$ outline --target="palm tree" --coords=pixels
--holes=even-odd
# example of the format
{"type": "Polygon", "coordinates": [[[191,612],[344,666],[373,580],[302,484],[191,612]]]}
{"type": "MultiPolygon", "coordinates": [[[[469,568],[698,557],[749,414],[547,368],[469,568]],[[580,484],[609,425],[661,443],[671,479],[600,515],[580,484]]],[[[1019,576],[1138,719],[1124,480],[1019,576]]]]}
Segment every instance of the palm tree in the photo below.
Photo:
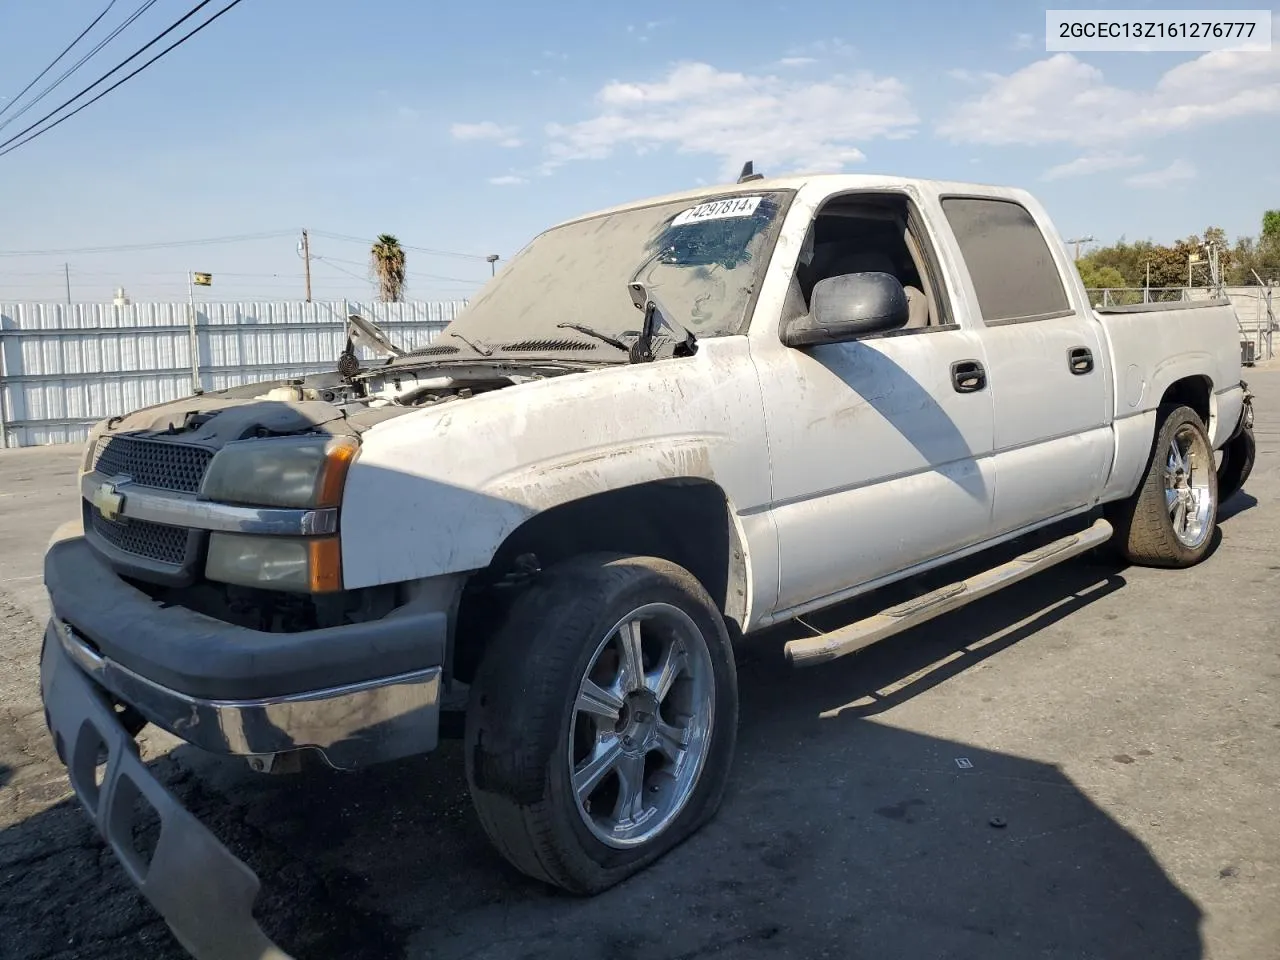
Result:
{"type": "Polygon", "coordinates": [[[379,300],[386,302],[397,302],[402,300],[405,290],[406,266],[406,255],[397,238],[389,234],[380,234],[376,239],[371,249],[370,267],[372,276],[378,290],[379,300]]]}

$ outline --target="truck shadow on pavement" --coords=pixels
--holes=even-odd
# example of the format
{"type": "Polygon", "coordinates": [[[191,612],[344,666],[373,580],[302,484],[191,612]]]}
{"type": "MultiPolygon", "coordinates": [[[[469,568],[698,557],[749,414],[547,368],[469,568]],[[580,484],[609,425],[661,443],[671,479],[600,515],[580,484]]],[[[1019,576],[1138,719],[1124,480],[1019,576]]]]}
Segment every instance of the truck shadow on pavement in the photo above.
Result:
{"type": "Polygon", "coordinates": [[[1221,523],[1229,520],[1240,514],[1257,506],[1259,501],[1254,497],[1245,491],[1240,491],[1221,504],[1218,511],[1218,522],[1221,523]]]}
{"type": "MultiPolygon", "coordinates": [[[[564,896],[517,874],[490,848],[468,804],[458,743],[446,742],[437,754],[348,775],[316,771],[293,777],[264,777],[184,747],[152,763],[158,774],[264,880],[257,911],[267,932],[297,957],[354,960],[407,957],[452,960],[785,958],[1093,957],[1177,960],[1201,957],[1200,912],[1138,841],[1051,764],[906,730],[869,719],[994,656],[1125,584],[1116,565],[1075,561],[844,661],[802,672],[784,665],[779,630],[743,642],[740,659],[741,713],[737,758],[723,809],[701,832],[634,879],[590,900],[564,896]]],[[[15,959],[181,957],[181,952],[69,800],[0,832],[0,900],[10,953],[15,959]]]]}

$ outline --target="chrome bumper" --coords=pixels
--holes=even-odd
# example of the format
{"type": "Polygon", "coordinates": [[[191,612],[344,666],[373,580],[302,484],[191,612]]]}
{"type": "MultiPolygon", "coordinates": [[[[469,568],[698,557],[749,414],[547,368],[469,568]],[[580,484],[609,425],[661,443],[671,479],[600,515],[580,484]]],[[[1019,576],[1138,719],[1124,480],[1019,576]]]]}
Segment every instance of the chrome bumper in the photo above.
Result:
{"type": "Polygon", "coordinates": [[[266,756],[308,748],[316,749],[333,768],[350,769],[433,750],[437,744],[442,669],[438,667],[338,687],[270,698],[243,700],[200,699],[164,687],[100,655],[64,621],[53,619],[46,633],[46,646],[56,646],[88,677],[158,726],[196,746],[213,753],[240,756],[266,756]]]}
{"type": "Polygon", "coordinates": [[[268,939],[251,913],[261,883],[251,869],[235,856],[152,776],[102,690],[77,669],[64,648],[47,633],[41,657],[41,683],[46,715],[58,755],[67,765],[72,786],[98,832],[103,836],[132,882],[163,917],[183,947],[199,960],[289,960],[289,956],[268,939]],[[140,808],[150,808],[161,825],[153,847],[143,849],[133,835],[140,808]],[[105,752],[106,760],[101,782],[97,778],[99,759],[105,752]]]}

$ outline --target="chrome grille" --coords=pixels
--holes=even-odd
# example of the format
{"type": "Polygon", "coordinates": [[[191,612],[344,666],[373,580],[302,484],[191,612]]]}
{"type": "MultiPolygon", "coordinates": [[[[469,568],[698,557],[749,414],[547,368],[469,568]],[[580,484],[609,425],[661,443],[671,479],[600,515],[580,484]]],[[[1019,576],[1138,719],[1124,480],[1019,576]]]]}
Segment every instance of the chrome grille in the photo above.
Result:
{"type": "Polygon", "coordinates": [[[197,493],[205,471],[213,455],[210,451],[192,445],[124,436],[100,438],[96,447],[92,469],[109,477],[124,474],[129,476],[138,484],[161,489],[190,493],[197,493]]]}
{"type": "Polygon", "coordinates": [[[188,537],[188,531],[183,528],[170,526],[132,519],[117,522],[105,519],[97,510],[85,505],[93,532],[105,542],[120,551],[145,559],[178,567],[182,565],[186,556],[188,537]]]}

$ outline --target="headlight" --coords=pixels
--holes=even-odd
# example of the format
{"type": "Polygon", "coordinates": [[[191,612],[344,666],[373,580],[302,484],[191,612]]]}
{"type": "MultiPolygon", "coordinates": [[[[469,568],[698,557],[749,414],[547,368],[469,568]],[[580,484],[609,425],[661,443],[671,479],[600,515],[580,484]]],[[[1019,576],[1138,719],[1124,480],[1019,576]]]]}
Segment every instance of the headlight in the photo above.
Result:
{"type": "Polygon", "coordinates": [[[341,590],[342,582],[339,540],[335,537],[317,538],[289,538],[274,536],[258,536],[215,532],[210,534],[205,575],[212,581],[266,589],[298,592],[321,593],[341,590]]]}
{"type": "Polygon", "coordinates": [[[304,436],[235,441],[226,444],[213,458],[202,482],[201,495],[203,499],[258,506],[305,508],[337,506],[340,502],[348,466],[358,450],[358,442],[351,437],[304,436]]]}
{"type": "Polygon", "coordinates": [[[101,435],[97,433],[95,429],[91,429],[87,440],[83,448],[82,459],[80,470],[81,475],[92,471],[94,463],[94,459],[97,447],[101,440],[101,435]]]}

